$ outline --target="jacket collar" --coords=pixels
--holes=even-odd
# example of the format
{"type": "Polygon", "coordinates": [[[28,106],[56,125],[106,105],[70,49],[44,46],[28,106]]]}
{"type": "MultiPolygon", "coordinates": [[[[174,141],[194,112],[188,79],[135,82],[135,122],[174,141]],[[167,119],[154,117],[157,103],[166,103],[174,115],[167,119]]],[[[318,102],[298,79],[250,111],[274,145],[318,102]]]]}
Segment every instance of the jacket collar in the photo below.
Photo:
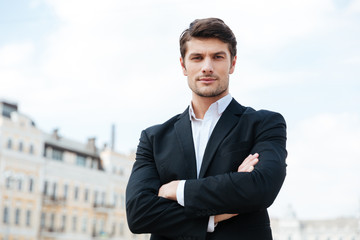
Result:
{"type": "MultiPolygon", "coordinates": [[[[238,122],[239,118],[246,108],[242,106],[234,99],[232,100],[221,116],[211,135],[207,144],[204,154],[202,164],[199,175],[199,178],[203,178],[219,146],[223,140],[238,122]]],[[[189,179],[195,179],[197,175],[196,170],[196,160],[193,139],[192,135],[191,124],[189,114],[189,108],[187,108],[180,116],[179,114],[178,120],[175,124],[175,130],[181,147],[184,154],[184,163],[186,168],[189,169],[189,179]]]]}

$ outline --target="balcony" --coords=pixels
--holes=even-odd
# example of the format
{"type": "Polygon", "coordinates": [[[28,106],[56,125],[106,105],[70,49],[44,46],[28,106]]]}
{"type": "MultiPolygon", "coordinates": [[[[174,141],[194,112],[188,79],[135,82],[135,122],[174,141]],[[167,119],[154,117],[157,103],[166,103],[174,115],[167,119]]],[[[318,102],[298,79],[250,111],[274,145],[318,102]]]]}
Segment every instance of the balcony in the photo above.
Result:
{"type": "Polygon", "coordinates": [[[58,228],[50,227],[44,226],[46,227],[41,227],[41,232],[44,233],[61,233],[65,232],[65,229],[63,228],[58,228]]]}
{"type": "Polygon", "coordinates": [[[64,205],[66,201],[66,198],[62,197],[60,197],[52,195],[48,196],[50,195],[43,195],[43,204],[49,206],[49,205],[52,206],[64,205]]]}
{"type": "Polygon", "coordinates": [[[94,203],[93,206],[94,210],[97,212],[105,213],[109,213],[111,211],[115,208],[115,205],[113,204],[98,203],[94,203]]]}
{"type": "Polygon", "coordinates": [[[40,235],[43,239],[44,238],[56,239],[60,237],[65,233],[65,229],[63,228],[57,228],[49,226],[42,226],[40,230],[40,235]]]}

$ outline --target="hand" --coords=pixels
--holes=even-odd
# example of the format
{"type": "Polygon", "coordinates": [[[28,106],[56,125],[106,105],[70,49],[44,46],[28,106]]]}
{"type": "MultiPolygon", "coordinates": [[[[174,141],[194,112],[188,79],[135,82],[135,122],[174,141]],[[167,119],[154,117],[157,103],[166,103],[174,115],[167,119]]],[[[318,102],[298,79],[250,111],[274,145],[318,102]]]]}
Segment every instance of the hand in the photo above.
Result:
{"type": "Polygon", "coordinates": [[[254,170],[254,166],[259,162],[259,158],[258,160],[259,154],[257,153],[253,154],[255,155],[250,154],[242,163],[238,168],[238,172],[252,172],[254,170]]]}
{"type": "Polygon", "coordinates": [[[172,181],[168,183],[161,186],[159,190],[158,196],[161,197],[171,200],[177,201],[176,193],[177,189],[177,187],[180,181],[178,180],[174,181],[172,181]]]}
{"type": "Polygon", "coordinates": [[[239,215],[237,214],[220,214],[222,215],[218,215],[214,216],[214,223],[216,224],[222,221],[228,220],[229,219],[233,217],[239,215]]]}

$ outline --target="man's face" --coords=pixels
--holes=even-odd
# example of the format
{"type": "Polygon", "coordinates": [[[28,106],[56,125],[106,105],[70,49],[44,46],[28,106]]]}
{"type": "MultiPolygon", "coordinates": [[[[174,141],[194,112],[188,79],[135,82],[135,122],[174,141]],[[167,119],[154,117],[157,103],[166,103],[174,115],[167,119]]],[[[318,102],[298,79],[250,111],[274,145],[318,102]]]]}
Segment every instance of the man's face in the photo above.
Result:
{"type": "Polygon", "coordinates": [[[188,77],[188,85],[195,95],[202,97],[212,97],[219,99],[228,94],[229,77],[234,71],[236,60],[236,56],[232,59],[228,48],[228,44],[221,41],[215,38],[193,38],[187,42],[187,50],[184,59],[180,59],[184,75],[188,77]]]}

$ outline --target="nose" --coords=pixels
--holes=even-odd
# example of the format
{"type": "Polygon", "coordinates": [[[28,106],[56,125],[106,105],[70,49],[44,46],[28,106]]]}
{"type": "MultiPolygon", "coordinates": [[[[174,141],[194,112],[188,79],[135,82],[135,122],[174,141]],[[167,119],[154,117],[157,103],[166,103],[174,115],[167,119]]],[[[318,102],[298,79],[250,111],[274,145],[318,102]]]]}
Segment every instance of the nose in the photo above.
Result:
{"type": "Polygon", "coordinates": [[[212,74],[213,72],[213,65],[211,59],[207,58],[205,58],[203,62],[202,71],[203,74],[212,74]]]}

